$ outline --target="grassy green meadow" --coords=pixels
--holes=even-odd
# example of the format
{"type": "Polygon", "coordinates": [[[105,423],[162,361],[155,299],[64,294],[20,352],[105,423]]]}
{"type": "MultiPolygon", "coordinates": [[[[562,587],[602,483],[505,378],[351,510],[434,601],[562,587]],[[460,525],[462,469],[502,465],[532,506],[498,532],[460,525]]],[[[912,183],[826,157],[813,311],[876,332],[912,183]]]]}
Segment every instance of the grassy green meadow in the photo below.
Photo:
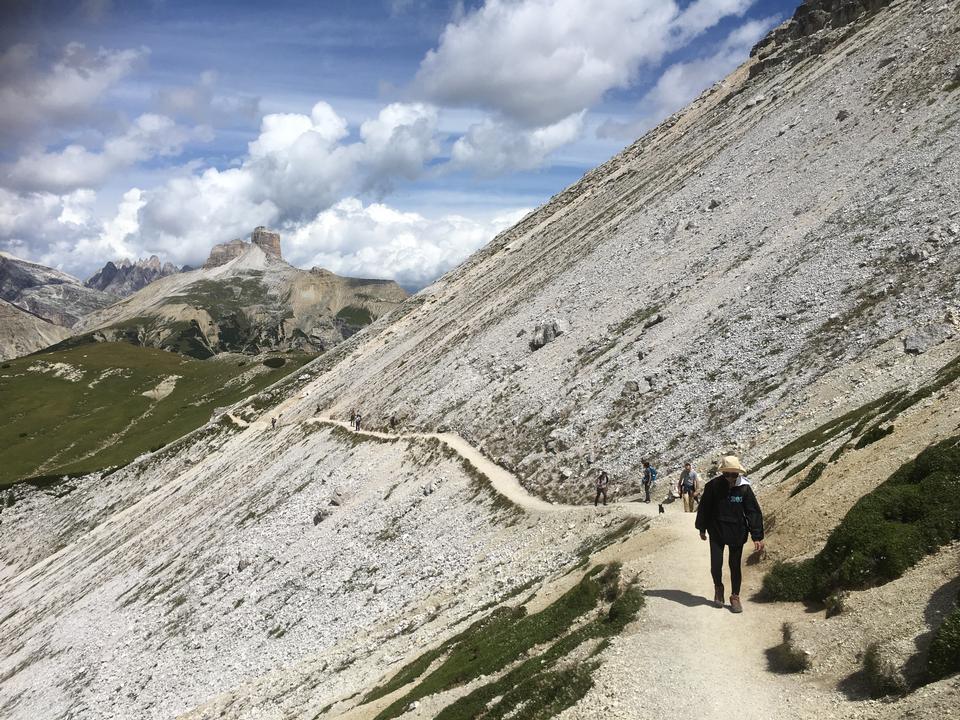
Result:
{"type": "Polygon", "coordinates": [[[298,353],[276,353],[271,356],[284,359],[282,367],[268,367],[259,359],[232,355],[203,360],[125,343],[96,343],[5,361],[0,368],[0,403],[5,417],[0,429],[0,486],[23,480],[90,472],[126,464],[144,452],[158,449],[207,422],[215,408],[231,404],[259,391],[301,367],[314,356],[298,353]]]}

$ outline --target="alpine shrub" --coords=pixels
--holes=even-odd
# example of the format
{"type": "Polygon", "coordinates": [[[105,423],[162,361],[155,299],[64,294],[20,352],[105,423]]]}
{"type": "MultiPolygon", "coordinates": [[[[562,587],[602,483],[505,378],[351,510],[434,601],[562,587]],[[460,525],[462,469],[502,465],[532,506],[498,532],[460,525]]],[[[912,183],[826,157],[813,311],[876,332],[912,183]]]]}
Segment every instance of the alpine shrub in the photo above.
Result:
{"type": "Polygon", "coordinates": [[[957,607],[947,616],[936,632],[929,648],[927,672],[930,680],[935,681],[960,671],[960,607],[957,607]]]}
{"type": "Polygon", "coordinates": [[[801,601],[815,594],[817,571],[812,560],[807,560],[795,563],[777,563],[763,579],[761,593],[762,597],[772,600],[801,601]]]}
{"type": "Polygon", "coordinates": [[[925,555],[960,536],[960,435],[930,446],[919,454],[916,459],[903,465],[873,491],[859,500],[830,535],[825,546],[813,559],[795,563],[777,564],[764,579],[763,593],[768,599],[821,601],[837,590],[865,588],[895,580],[925,555]]]}

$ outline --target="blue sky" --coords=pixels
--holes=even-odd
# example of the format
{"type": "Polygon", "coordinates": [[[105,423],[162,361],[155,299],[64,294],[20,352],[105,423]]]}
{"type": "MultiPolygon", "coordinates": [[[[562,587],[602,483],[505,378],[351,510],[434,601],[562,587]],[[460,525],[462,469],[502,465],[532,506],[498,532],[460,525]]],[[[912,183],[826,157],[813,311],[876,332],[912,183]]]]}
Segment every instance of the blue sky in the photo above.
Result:
{"type": "Polygon", "coordinates": [[[109,259],[154,254],[181,264],[202,262],[212,244],[247,234],[258,223],[281,229],[287,259],[300,266],[321,265],[345,274],[394,277],[409,287],[419,287],[457,263],[504,228],[625,146],[744,61],[753,43],[792,13],[797,0],[579,0],[376,0],[308,2],[146,2],[6,0],[0,40],[0,249],[86,276],[109,259]]]}

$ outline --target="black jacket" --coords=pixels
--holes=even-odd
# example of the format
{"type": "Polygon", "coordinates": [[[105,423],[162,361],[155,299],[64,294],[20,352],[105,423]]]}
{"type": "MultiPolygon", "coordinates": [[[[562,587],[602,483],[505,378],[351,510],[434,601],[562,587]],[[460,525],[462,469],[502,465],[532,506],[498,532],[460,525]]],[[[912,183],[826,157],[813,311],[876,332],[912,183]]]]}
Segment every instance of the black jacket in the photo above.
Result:
{"type": "Polygon", "coordinates": [[[732,488],[723,476],[718,476],[707,483],[702,494],[696,517],[695,528],[702,532],[708,532],[712,540],[729,545],[743,545],[749,535],[755,542],[764,539],[762,512],[751,487],[748,482],[741,481],[732,488]]]}

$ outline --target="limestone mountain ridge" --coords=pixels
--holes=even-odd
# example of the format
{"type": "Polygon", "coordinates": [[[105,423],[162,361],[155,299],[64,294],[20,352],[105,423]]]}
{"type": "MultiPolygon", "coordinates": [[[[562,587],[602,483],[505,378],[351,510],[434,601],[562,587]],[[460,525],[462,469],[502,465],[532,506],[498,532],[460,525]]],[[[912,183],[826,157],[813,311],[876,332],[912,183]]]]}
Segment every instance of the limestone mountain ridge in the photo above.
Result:
{"type": "Polygon", "coordinates": [[[180,268],[169,262],[162,263],[157,255],[153,255],[148,258],[141,258],[134,262],[126,258],[116,261],[109,261],[83,284],[89,287],[104,292],[117,298],[126,297],[156,280],[162,277],[180,272],[180,268]]]}
{"type": "Polygon", "coordinates": [[[214,246],[202,268],[160,277],[115,305],[85,317],[73,342],[119,340],[174,350],[197,357],[207,357],[225,351],[257,354],[266,350],[293,349],[315,352],[327,350],[400,304],[408,294],[392,281],[346,278],[328,272],[300,270],[282,259],[280,235],[258,226],[251,234],[251,242],[236,240],[214,246]]]}
{"type": "Polygon", "coordinates": [[[80,280],[66,273],[42,265],[17,258],[12,255],[0,252],[0,298],[48,321],[64,327],[72,327],[86,314],[111,304],[115,298],[98,290],[86,287],[80,280]]]}

